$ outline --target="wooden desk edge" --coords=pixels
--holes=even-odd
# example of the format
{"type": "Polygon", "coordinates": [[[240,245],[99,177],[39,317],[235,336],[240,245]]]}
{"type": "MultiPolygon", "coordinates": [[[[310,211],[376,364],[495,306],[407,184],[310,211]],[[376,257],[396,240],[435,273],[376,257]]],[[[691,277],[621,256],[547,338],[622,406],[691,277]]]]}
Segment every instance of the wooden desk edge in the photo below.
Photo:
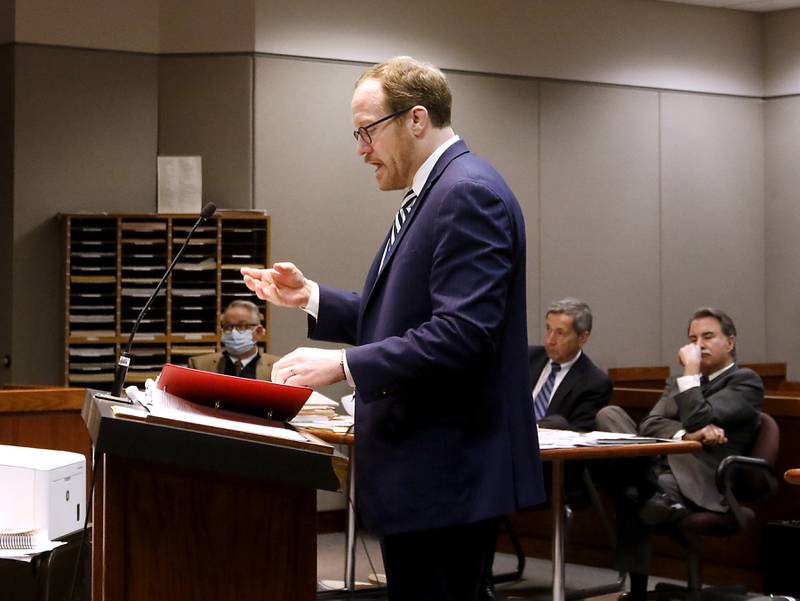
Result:
{"type": "Polygon", "coordinates": [[[80,411],[83,405],[86,389],[79,388],[41,387],[43,388],[17,389],[0,389],[0,413],[23,413],[61,411],[80,411]]]}
{"type": "Polygon", "coordinates": [[[669,454],[681,454],[699,452],[702,448],[702,444],[695,441],[672,441],[668,442],[646,443],[631,444],[627,443],[616,445],[589,446],[546,449],[541,450],[542,460],[571,459],[594,459],[636,457],[669,454]]]}
{"type": "MultiPolygon", "coordinates": [[[[702,444],[694,441],[671,441],[668,442],[611,445],[545,449],[540,451],[543,460],[566,459],[574,458],[583,459],[622,458],[628,456],[646,456],[666,454],[678,454],[699,452],[702,448],[702,444]]],[[[310,431],[319,438],[329,443],[336,444],[353,445],[355,440],[354,433],[343,434],[321,429],[311,429],[310,431]]]]}

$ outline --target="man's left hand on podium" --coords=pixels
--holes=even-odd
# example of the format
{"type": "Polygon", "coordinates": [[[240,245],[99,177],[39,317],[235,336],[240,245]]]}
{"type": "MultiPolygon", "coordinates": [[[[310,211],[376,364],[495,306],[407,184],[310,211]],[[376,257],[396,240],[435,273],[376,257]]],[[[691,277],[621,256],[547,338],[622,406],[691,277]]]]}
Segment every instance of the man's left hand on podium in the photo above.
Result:
{"type": "Polygon", "coordinates": [[[315,348],[301,347],[286,355],[274,364],[271,379],[276,383],[300,386],[308,386],[314,388],[335,383],[345,379],[342,367],[342,351],[315,348]]]}

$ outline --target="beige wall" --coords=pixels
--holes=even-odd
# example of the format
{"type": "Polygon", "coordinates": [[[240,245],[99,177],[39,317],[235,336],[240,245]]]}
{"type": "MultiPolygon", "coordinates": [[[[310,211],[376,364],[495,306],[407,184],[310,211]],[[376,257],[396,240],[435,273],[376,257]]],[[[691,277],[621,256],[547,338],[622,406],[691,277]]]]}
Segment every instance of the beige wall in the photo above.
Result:
{"type": "Polygon", "coordinates": [[[688,90],[760,96],[763,90],[761,19],[759,14],[643,0],[499,0],[488,4],[481,0],[412,0],[400,4],[390,1],[340,0],[336,2],[256,0],[256,51],[298,56],[373,62],[398,54],[410,54],[450,69],[688,90]]]}
{"type": "Polygon", "coordinates": [[[15,0],[0,0],[0,44],[4,44],[9,42],[13,42],[14,38],[14,26],[15,0]]]}
{"type": "Polygon", "coordinates": [[[800,323],[800,280],[798,276],[800,261],[800,171],[800,97],[795,97],[771,100],[766,103],[765,114],[766,152],[766,222],[765,237],[767,273],[767,328],[768,354],[771,358],[788,358],[791,379],[800,380],[800,351],[798,327],[800,323]]]}
{"type": "MultiPolygon", "coordinates": [[[[506,175],[519,197],[528,224],[529,296],[529,336],[533,342],[541,338],[542,307],[555,298],[573,294],[589,301],[598,317],[588,352],[603,366],[675,364],[675,351],[684,339],[686,317],[700,304],[724,306],[740,324],[742,359],[756,361],[766,358],[762,102],[757,100],[457,73],[450,76],[455,96],[454,127],[476,151],[489,159],[506,175]]],[[[358,289],[397,204],[396,195],[376,193],[371,174],[354,154],[347,109],[353,83],[362,68],[338,63],[280,58],[258,58],[256,70],[256,114],[255,203],[273,214],[273,258],[296,261],[311,276],[344,288],[358,289]]],[[[306,342],[303,314],[276,310],[272,314],[273,350],[282,353],[306,342]]]]}
{"type": "Polygon", "coordinates": [[[697,306],[717,306],[726,310],[735,321],[739,335],[739,358],[744,361],[762,361],[766,359],[765,306],[763,102],[758,100],[672,93],[663,93],[661,103],[661,198],[663,359],[674,364],[677,349],[684,341],[687,318],[697,306]]]}
{"type": "Polygon", "coordinates": [[[17,42],[145,52],[159,52],[159,0],[82,0],[78,2],[65,2],[61,0],[16,0],[15,38],[17,42]]]}
{"type": "MultiPolygon", "coordinates": [[[[0,46],[0,82],[8,82],[9,85],[0,85],[0,282],[10,282],[12,277],[13,239],[13,167],[14,95],[13,76],[14,48],[10,46],[0,46]]],[[[0,386],[11,382],[11,370],[3,365],[3,358],[12,354],[11,336],[13,317],[12,287],[6,284],[0,287],[0,386]]]]}
{"type": "MultiPolygon", "coordinates": [[[[637,0],[502,1],[493,5],[493,28],[485,27],[487,14],[478,1],[426,3],[426,20],[406,22],[417,11],[397,9],[394,3],[347,0],[334,3],[202,0],[189,15],[177,0],[91,3],[67,9],[45,0],[18,3],[16,42],[156,52],[243,51],[254,48],[276,55],[172,56],[74,50],[17,44],[14,65],[17,185],[13,206],[13,260],[2,267],[13,274],[11,306],[17,381],[61,381],[60,339],[54,352],[39,356],[40,340],[62,333],[61,234],[54,213],[81,210],[155,210],[155,155],[203,154],[205,198],[226,207],[267,209],[273,216],[273,258],[295,258],[310,274],[344,287],[358,288],[397,202],[376,191],[371,173],[354,154],[348,105],[353,82],[366,63],[401,51],[416,54],[448,67],[455,95],[454,124],[474,150],[494,163],[516,190],[527,219],[529,335],[534,342],[541,336],[541,310],[551,299],[571,293],[587,298],[598,316],[589,352],[602,366],[673,363],[688,312],[698,304],[718,304],[730,310],[740,327],[743,360],[786,360],[800,379],[800,351],[792,341],[796,292],[785,294],[798,244],[788,228],[799,216],[795,180],[796,99],[760,101],[764,88],[798,92],[792,69],[800,62],[800,49],[790,35],[800,10],[764,15],[637,0]],[[681,93],[681,89],[723,92],[727,95],[681,93]]],[[[282,353],[305,342],[303,314],[277,310],[272,313],[273,351],[282,353]]],[[[0,183],[8,189],[11,175],[0,171],[0,183]]]]}
{"type": "Polygon", "coordinates": [[[798,278],[798,267],[800,260],[800,195],[800,92],[800,9],[767,14],[765,18],[765,95],[770,98],[765,103],[765,154],[766,176],[765,213],[766,293],[767,351],[769,357],[788,360],[789,364],[789,378],[796,380],[800,379],[800,346],[797,342],[800,319],[800,286],[798,278]]]}
{"type": "Polygon", "coordinates": [[[255,12],[254,0],[178,0],[155,0],[160,6],[160,53],[218,52],[241,52],[254,50],[255,12]]]}
{"type": "Polygon", "coordinates": [[[205,201],[213,201],[221,208],[251,209],[252,203],[253,65],[253,56],[202,56],[198,57],[163,57],[159,60],[158,99],[158,154],[163,155],[200,155],[203,159],[203,197],[205,201]]]}
{"type": "Polygon", "coordinates": [[[14,383],[63,383],[64,284],[63,227],[56,215],[61,212],[90,211],[154,211],[157,113],[157,58],[142,55],[21,46],[16,48],[15,105],[15,193],[14,198],[13,315],[14,383]]]}
{"type": "MultiPolygon", "coordinates": [[[[595,326],[587,351],[597,361],[605,366],[657,364],[661,362],[659,316],[661,309],[659,211],[659,131],[658,92],[587,85],[543,83],[541,117],[541,213],[539,221],[542,242],[539,293],[544,307],[555,298],[574,296],[586,299],[596,315],[595,326]]],[[[531,330],[530,335],[538,342],[540,338],[531,330]]]]}
{"type": "Polygon", "coordinates": [[[800,94],[800,9],[796,9],[765,14],[764,27],[765,63],[764,67],[765,79],[764,96],[768,97],[781,95],[800,94]]]}

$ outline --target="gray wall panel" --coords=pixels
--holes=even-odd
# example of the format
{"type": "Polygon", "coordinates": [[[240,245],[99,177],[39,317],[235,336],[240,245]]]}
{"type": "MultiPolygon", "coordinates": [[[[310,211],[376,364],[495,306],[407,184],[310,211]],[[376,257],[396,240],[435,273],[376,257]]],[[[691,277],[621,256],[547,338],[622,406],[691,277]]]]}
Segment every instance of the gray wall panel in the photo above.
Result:
{"type": "Polygon", "coordinates": [[[16,49],[16,109],[13,289],[15,328],[13,334],[14,382],[61,384],[63,375],[63,228],[55,216],[59,212],[92,211],[155,211],[155,176],[157,112],[157,58],[149,56],[22,46],[16,49]]]}
{"type": "MultiPolygon", "coordinates": [[[[272,257],[274,261],[292,260],[311,278],[340,288],[360,290],[371,262],[402,199],[402,192],[381,193],[377,189],[371,167],[364,165],[356,153],[350,107],[353,84],[364,68],[357,66],[308,61],[260,57],[256,59],[255,120],[255,207],[269,211],[272,217],[272,257]]],[[[302,312],[278,308],[271,311],[272,353],[283,354],[301,345],[307,345],[305,316],[302,312]]]]}
{"type": "Polygon", "coordinates": [[[375,10],[366,10],[363,0],[323,2],[316,0],[256,0],[256,51],[331,59],[377,62],[399,54],[408,54],[446,68],[477,72],[510,74],[627,85],[736,94],[759,95],[763,89],[761,16],[747,11],[724,10],[656,1],[626,0],[499,0],[489,3],[479,0],[411,0],[401,4],[384,0],[370,4],[375,10]]]}
{"type": "Polygon", "coordinates": [[[538,82],[530,80],[458,74],[449,74],[448,78],[454,95],[452,121],[454,129],[467,143],[473,151],[489,161],[502,174],[513,190],[523,210],[526,222],[527,244],[527,286],[528,332],[530,340],[538,340],[541,326],[539,300],[538,157],[538,82]]]}
{"type": "Polygon", "coordinates": [[[552,300],[566,296],[577,296],[590,304],[596,317],[594,330],[587,351],[603,367],[657,364],[660,352],[658,315],[660,311],[658,237],[658,100],[656,92],[585,85],[541,83],[541,297],[543,308],[552,300]]]}
{"type": "Polygon", "coordinates": [[[797,275],[800,262],[800,183],[800,140],[797,134],[800,129],[800,97],[769,100],[765,105],[766,168],[767,182],[765,203],[766,223],[765,244],[766,248],[767,300],[766,310],[767,320],[767,347],[770,360],[788,362],[789,380],[800,380],[800,347],[798,343],[798,325],[800,321],[800,280],[797,275]]]}
{"type": "Polygon", "coordinates": [[[12,277],[13,237],[13,188],[14,104],[14,48],[10,46],[0,46],[0,282],[4,282],[0,289],[0,385],[11,383],[11,370],[3,365],[3,357],[11,355],[13,316],[12,287],[8,285],[12,277]]]}
{"type": "Polygon", "coordinates": [[[663,357],[665,362],[674,365],[677,350],[686,340],[686,321],[697,306],[717,306],[727,311],[736,323],[739,334],[739,358],[746,361],[762,361],[766,356],[765,305],[763,102],[754,100],[671,93],[662,93],[662,199],[663,357]]]}
{"type": "Polygon", "coordinates": [[[159,108],[158,155],[201,155],[203,163],[203,201],[212,201],[222,208],[252,209],[252,151],[253,139],[252,81],[253,57],[248,56],[191,57],[161,57],[159,64],[159,108]]]}

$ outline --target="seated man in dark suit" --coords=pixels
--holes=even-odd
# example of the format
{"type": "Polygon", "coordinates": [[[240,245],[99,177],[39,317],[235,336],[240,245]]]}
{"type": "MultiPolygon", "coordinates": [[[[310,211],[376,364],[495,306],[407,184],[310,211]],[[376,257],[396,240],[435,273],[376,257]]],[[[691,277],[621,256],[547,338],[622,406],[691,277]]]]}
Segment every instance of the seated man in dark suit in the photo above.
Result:
{"type": "MultiPolygon", "coordinates": [[[[528,357],[534,413],[538,427],[579,431],[591,431],[595,429],[595,417],[599,409],[607,405],[612,395],[612,383],[606,373],[599,369],[582,350],[589,338],[592,329],[593,319],[590,307],[584,302],[574,298],[566,298],[551,302],[546,313],[546,326],[543,346],[528,346],[528,357]]],[[[566,467],[566,489],[574,491],[583,491],[581,477],[582,465],[571,461],[566,467]]],[[[495,598],[490,569],[483,587],[481,601],[491,601],[495,598]]],[[[550,478],[550,464],[544,463],[545,484],[549,496],[550,478]]]]}
{"type": "Polygon", "coordinates": [[[592,314],[588,304],[573,298],[566,298],[554,302],[547,308],[544,346],[530,346],[528,352],[535,418],[540,427],[581,431],[595,430],[595,417],[599,409],[607,405],[612,393],[612,384],[606,373],[599,369],[582,350],[589,338],[592,327],[592,314]]]}
{"type": "Polygon", "coordinates": [[[230,303],[221,316],[221,325],[222,333],[221,340],[224,351],[191,357],[188,363],[190,368],[230,375],[269,381],[271,377],[272,366],[280,357],[260,352],[257,343],[263,338],[265,331],[260,322],[260,311],[254,303],[244,300],[235,300],[230,303]]]}
{"type": "MultiPolygon", "coordinates": [[[[722,459],[730,455],[746,453],[756,431],[763,399],[763,385],[756,372],[736,366],[736,329],[730,317],[719,309],[701,308],[695,312],[688,326],[689,343],[679,350],[678,357],[683,369],[683,375],[669,380],[663,395],[637,429],[630,417],[620,407],[610,406],[598,413],[597,425],[602,430],[639,433],[646,436],[700,441],[704,446],[701,453],[669,456],[661,459],[654,475],[639,473],[641,479],[616,498],[618,531],[617,567],[631,574],[631,592],[625,597],[635,601],[646,597],[649,553],[649,526],[678,521],[693,508],[722,512],[729,511],[715,484],[715,471],[722,459]]],[[[621,482],[609,485],[609,490],[620,489],[621,482]]],[[[616,469],[617,475],[631,471],[616,469]]]]}

